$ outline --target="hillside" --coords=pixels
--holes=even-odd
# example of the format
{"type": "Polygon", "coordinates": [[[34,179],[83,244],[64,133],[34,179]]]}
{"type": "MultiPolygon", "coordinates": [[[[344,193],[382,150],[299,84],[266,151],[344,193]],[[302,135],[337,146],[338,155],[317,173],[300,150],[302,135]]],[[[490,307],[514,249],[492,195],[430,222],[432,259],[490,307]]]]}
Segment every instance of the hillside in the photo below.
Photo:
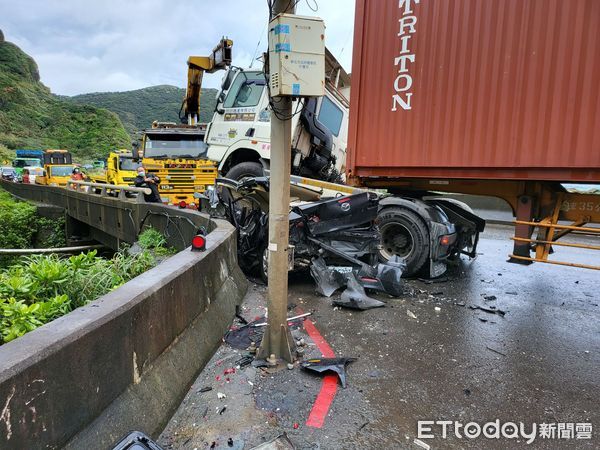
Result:
{"type": "Polygon", "coordinates": [[[51,94],[50,89],[41,83],[37,65],[34,60],[15,45],[4,40],[0,31],[0,149],[4,146],[10,149],[21,148],[62,148],[70,150],[78,160],[88,160],[107,155],[111,148],[130,147],[131,141],[120,120],[113,112],[93,106],[76,104],[65,101],[51,94]]]}
{"type": "MultiPolygon", "coordinates": [[[[60,98],[76,104],[86,104],[107,109],[116,113],[123,123],[130,136],[135,137],[137,132],[149,127],[154,120],[179,123],[179,112],[185,93],[185,89],[167,85],[159,85],[132,91],[118,92],[107,92],[83,94],[71,97],[62,97],[60,98]]],[[[203,89],[201,96],[201,105],[200,122],[207,122],[211,120],[216,103],[217,89],[203,89]]]]}

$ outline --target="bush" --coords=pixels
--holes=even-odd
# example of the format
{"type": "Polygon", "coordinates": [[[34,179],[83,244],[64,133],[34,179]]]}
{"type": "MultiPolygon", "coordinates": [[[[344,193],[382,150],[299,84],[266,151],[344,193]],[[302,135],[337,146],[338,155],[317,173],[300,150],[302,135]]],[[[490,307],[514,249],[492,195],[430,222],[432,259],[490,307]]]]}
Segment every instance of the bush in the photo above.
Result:
{"type": "Polygon", "coordinates": [[[26,202],[20,202],[13,199],[6,191],[0,190],[0,248],[26,248],[30,247],[36,232],[36,207],[26,202]]]}
{"type": "Polygon", "coordinates": [[[142,249],[147,250],[151,250],[157,255],[161,256],[173,254],[177,252],[175,248],[167,246],[167,242],[164,236],[157,230],[151,227],[149,227],[142,232],[138,237],[138,243],[142,249]]]}
{"type": "MultiPolygon", "coordinates": [[[[0,189],[0,248],[26,248],[39,247],[43,248],[62,247],[66,245],[65,232],[65,219],[61,218],[57,220],[41,217],[36,214],[36,207],[26,202],[17,201],[8,193],[0,189]]],[[[0,256],[0,268],[8,265],[13,262],[14,258],[6,256],[0,256]]]]}
{"type": "Polygon", "coordinates": [[[127,255],[119,251],[111,260],[97,257],[96,250],[67,258],[62,258],[56,255],[37,255],[21,259],[19,263],[0,272],[0,342],[8,342],[111,291],[154,266],[156,261],[153,255],[147,250],[135,255],[127,255]]]}

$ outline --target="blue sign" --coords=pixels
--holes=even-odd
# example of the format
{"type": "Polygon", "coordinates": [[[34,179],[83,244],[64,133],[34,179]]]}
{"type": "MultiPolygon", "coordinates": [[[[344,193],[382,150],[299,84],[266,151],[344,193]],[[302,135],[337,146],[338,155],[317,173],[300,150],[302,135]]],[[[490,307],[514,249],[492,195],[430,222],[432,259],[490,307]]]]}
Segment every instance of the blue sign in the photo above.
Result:
{"type": "Polygon", "coordinates": [[[285,24],[279,24],[274,27],[274,31],[275,35],[282,34],[289,34],[290,32],[289,25],[285,24]]]}
{"type": "Polygon", "coordinates": [[[275,47],[275,51],[276,53],[281,52],[289,52],[291,51],[291,47],[289,43],[277,43],[275,47]]]}

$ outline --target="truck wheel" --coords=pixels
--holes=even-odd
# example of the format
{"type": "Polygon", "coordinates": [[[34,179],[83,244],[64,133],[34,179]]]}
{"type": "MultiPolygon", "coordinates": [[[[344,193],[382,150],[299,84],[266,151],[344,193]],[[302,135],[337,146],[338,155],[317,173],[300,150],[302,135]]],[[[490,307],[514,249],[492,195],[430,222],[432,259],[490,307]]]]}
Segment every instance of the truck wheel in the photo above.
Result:
{"type": "Polygon", "coordinates": [[[238,181],[244,178],[256,177],[260,177],[264,176],[263,167],[260,163],[256,162],[247,161],[238,164],[230,168],[225,177],[238,181]]]}
{"type": "Polygon", "coordinates": [[[378,217],[381,236],[381,243],[382,247],[379,252],[380,259],[387,262],[393,255],[397,255],[403,259],[407,266],[403,276],[414,276],[421,270],[427,261],[429,256],[429,233],[426,226],[417,214],[409,210],[402,208],[391,207],[381,210],[378,217]]]}

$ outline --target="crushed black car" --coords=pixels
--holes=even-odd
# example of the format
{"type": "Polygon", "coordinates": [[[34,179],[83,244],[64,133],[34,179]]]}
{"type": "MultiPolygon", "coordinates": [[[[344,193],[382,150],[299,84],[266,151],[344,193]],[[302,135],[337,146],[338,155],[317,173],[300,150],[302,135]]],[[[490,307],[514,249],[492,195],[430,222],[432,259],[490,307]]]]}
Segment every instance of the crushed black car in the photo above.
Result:
{"type": "MultiPolygon", "coordinates": [[[[289,220],[290,270],[298,270],[325,263],[329,278],[337,287],[321,286],[323,277],[314,277],[317,284],[317,290],[328,297],[339,287],[346,287],[348,277],[355,277],[363,287],[382,291],[395,296],[402,294],[400,279],[403,268],[402,262],[397,258],[388,262],[379,262],[378,253],[380,242],[380,234],[376,224],[379,202],[377,194],[368,192],[329,198],[321,198],[319,193],[304,187],[292,185],[289,220]]],[[[243,271],[250,275],[257,275],[266,282],[268,267],[268,225],[269,177],[245,178],[239,182],[220,177],[205,199],[212,214],[223,217],[236,227],[238,234],[238,262],[243,271]]]]}

